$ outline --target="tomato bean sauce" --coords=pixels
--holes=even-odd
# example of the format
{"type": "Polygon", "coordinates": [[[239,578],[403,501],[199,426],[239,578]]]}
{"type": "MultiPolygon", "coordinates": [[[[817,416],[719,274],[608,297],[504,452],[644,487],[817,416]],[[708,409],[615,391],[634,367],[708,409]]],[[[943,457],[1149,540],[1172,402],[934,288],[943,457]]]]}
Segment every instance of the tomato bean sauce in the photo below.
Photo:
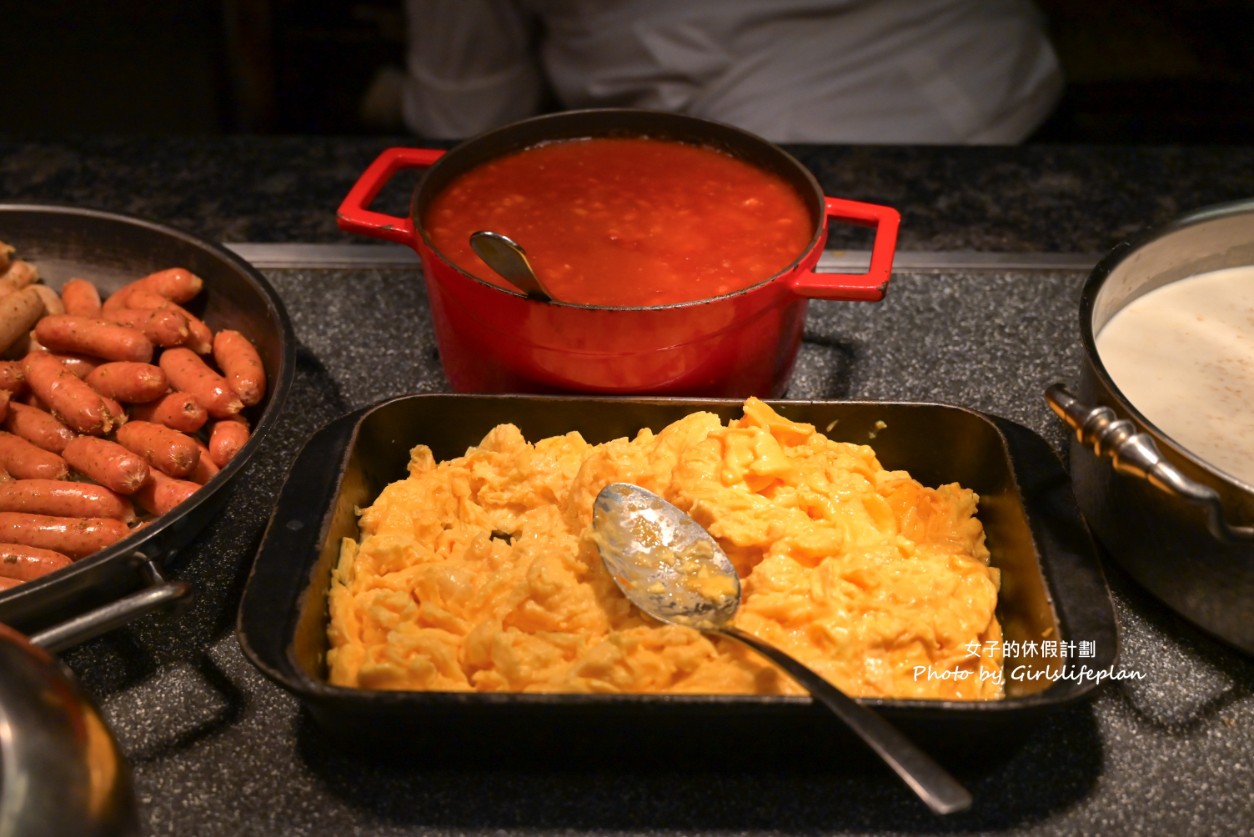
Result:
{"type": "Polygon", "coordinates": [[[712,148],[649,138],[592,138],[542,144],[495,159],[459,175],[434,198],[422,221],[437,250],[448,260],[483,280],[509,288],[469,247],[469,235],[476,230],[491,230],[509,236],[523,247],[537,273],[558,301],[609,306],[651,306],[705,299],[752,286],[786,269],[806,251],[815,229],[802,197],[779,176],[712,148]]]}

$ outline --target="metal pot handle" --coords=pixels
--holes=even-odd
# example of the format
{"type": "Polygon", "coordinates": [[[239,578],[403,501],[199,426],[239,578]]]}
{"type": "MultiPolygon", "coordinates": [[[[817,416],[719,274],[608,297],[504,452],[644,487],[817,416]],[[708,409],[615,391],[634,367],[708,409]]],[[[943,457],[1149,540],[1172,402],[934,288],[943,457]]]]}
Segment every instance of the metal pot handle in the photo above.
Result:
{"type": "Polygon", "coordinates": [[[147,583],[147,587],[28,637],[31,643],[52,653],[57,653],[113,630],[147,613],[171,606],[185,598],[192,588],[186,582],[167,581],[154,561],[137,553],[142,562],[139,567],[140,573],[147,583]]]}
{"type": "Polygon", "coordinates": [[[1096,455],[1110,460],[1115,471],[1143,479],[1155,488],[1200,508],[1205,512],[1208,530],[1217,539],[1227,542],[1254,542],[1254,527],[1232,525],[1227,522],[1219,495],[1215,490],[1186,476],[1160,453],[1152,436],[1138,431],[1134,423],[1126,419],[1119,419],[1111,408],[1104,406],[1091,407],[1081,402],[1060,384],[1053,384],[1045,391],[1045,398],[1051,409],[1074,431],[1078,441],[1092,448],[1096,455]]]}

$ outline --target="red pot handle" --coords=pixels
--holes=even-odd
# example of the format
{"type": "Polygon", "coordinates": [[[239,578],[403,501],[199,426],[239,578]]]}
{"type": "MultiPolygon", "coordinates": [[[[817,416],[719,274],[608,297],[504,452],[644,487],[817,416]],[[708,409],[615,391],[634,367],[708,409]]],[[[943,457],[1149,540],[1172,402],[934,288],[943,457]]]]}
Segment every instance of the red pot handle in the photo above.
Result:
{"type": "Polygon", "coordinates": [[[803,272],[798,274],[791,283],[791,289],[799,295],[810,298],[855,301],[878,301],[882,299],[891,276],[892,262],[895,255],[900,216],[898,211],[890,207],[835,198],[825,196],[826,223],[836,219],[877,229],[867,273],[856,274],[803,272]]]}
{"type": "Polygon", "coordinates": [[[401,218],[368,210],[369,205],[392,177],[403,169],[429,167],[446,152],[436,149],[391,148],[382,152],[358,179],[337,210],[337,223],[342,230],[412,246],[416,237],[412,218],[401,218]]]}

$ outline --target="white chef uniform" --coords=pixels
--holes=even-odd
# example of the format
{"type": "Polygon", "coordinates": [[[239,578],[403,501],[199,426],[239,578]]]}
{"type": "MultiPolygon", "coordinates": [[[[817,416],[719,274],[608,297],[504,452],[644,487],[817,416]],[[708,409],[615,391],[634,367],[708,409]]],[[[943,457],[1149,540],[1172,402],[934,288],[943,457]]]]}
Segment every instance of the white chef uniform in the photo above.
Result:
{"type": "Polygon", "coordinates": [[[1040,14],[1029,0],[407,0],[410,36],[403,113],[409,129],[426,138],[462,138],[548,109],[617,106],[663,109],[728,122],[777,142],[944,144],[1018,143],[1049,115],[1062,91],[1063,79],[1040,14]]]}

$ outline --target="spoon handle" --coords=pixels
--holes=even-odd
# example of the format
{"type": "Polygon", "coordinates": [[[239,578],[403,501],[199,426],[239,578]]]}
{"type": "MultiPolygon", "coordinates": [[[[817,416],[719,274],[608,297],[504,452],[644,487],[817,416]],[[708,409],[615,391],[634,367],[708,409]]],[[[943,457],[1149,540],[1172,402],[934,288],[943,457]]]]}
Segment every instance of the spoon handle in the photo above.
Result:
{"type": "Polygon", "coordinates": [[[883,718],[844,693],[812,670],[783,651],[760,640],[752,635],[730,626],[715,629],[716,633],[738,641],[774,662],[830,710],[879,755],[935,813],[944,814],[965,810],[973,803],[970,793],[940,765],[883,718]]]}

